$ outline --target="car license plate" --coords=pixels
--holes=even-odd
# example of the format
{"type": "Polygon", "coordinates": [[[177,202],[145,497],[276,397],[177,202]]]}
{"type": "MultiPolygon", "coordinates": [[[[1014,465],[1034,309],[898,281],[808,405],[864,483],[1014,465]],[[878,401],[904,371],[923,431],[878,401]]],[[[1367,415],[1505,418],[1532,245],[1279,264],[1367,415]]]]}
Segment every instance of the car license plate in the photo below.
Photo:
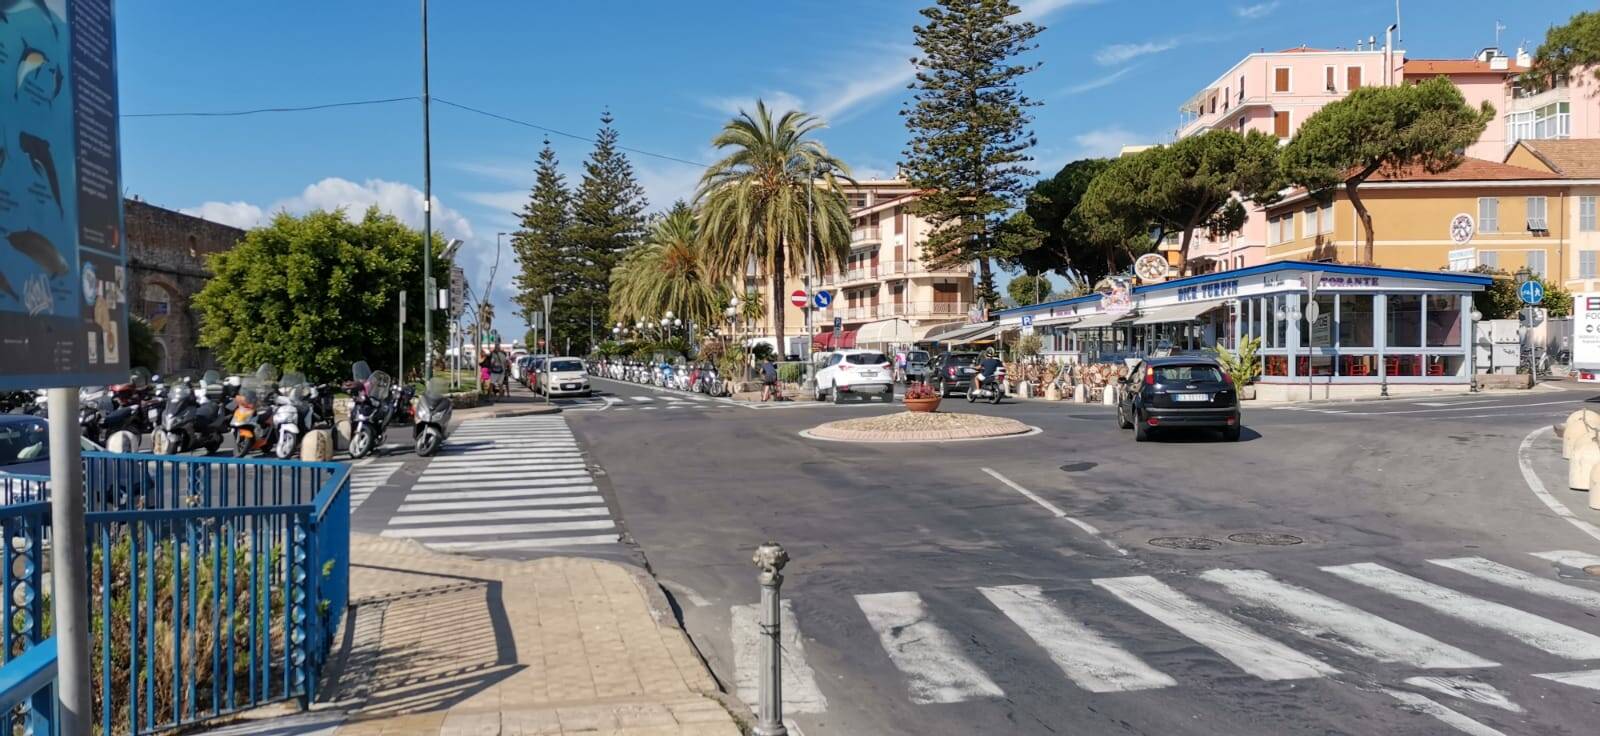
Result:
{"type": "Polygon", "coordinates": [[[868,377],[874,377],[878,375],[878,371],[872,370],[863,370],[861,375],[868,377]]]}
{"type": "Polygon", "coordinates": [[[1189,393],[1185,394],[1177,394],[1174,398],[1179,402],[1208,402],[1211,398],[1210,394],[1196,393],[1189,393]]]}
{"type": "Polygon", "coordinates": [[[563,390],[575,390],[579,387],[578,384],[563,384],[563,390]]]}

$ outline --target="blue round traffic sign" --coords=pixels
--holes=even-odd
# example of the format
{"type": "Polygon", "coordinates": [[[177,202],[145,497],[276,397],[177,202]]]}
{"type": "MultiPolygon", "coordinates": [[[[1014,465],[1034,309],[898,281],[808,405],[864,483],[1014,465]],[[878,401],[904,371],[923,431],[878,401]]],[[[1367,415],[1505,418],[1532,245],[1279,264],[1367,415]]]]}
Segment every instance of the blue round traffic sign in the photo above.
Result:
{"type": "Polygon", "coordinates": [[[816,308],[821,309],[825,309],[829,307],[833,298],[831,292],[824,290],[819,290],[814,294],[813,301],[816,308]]]}
{"type": "Polygon", "coordinates": [[[1521,284],[1519,288],[1519,295],[1522,302],[1531,305],[1536,305],[1542,303],[1544,296],[1544,287],[1537,281],[1530,280],[1521,284]]]}

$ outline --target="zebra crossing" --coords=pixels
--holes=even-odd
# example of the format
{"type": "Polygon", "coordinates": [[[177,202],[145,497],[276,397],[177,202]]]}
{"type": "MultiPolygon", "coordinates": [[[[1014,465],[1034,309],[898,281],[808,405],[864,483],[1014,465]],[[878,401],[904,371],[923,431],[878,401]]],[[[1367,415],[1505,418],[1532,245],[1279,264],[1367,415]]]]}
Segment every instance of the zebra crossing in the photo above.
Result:
{"type": "Polygon", "coordinates": [[[535,551],[556,548],[593,548],[618,543],[617,527],[593,479],[575,439],[564,419],[555,415],[465,421],[451,434],[446,444],[420,474],[381,535],[410,538],[437,549],[455,552],[535,551]]]}
{"type": "MultiPolygon", "coordinates": [[[[1212,569],[1164,580],[1147,575],[1090,579],[1082,589],[1051,593],[1034,584],[975,588],[980,599],[953,610],[949,599],[966,600],[967,591],[943,591],[931,600],[913,590],[853,595],[855,611],[819,613],[830,636],[857,637],[834,629],[865,624],[880,651],[853,651],[850,656],[883,657],[899,673],[902,695],[916,706],[1010,697],[975,657],[991,648],[983,640],[1000,634],[988,626],[1020,630],[1072,686],[1096,694],[1157,690],[1184,685],[1181,673],[1165,671],[1136,650],[1147,637],[1127,635],[1127,625],[1152,623],[1212,652],[1230,668],[1262,681],[1303,681],[1340,676],[1343,669],[1361,670],[1363,661],[1414,669],[1419,676],[1400,678],[1382,691],[1406,707],[1469,734],[1500,733],[1455,709],[1484,705],[1519,714],[1523,710],[1506,692],[1468,675],[1502,666],[1501,662],[1464,647],[1521,647],[1501,654],[1503,660],[1523,663],[1503,676],[1600,692],[1600,641],[1591,622],[1600,611],[1600,589],[1557,579],[1548,562],[1577,569],[1600,562],[1600,556],[1568,550],[1533,553],[1527,563],[1544,574],[1480,557],[1429,559],[1422,578],[1372,561],[1315,568],[1310,586],[1257,569],[1212,569]],[[1453,588],[1469,584],[1547,601],[1551,611],[1566,609],[1584,629],[1453,588]],[[1323,581],[1378,592],[1382,616],[1314,590],[1323,581]],[[1435,615],[1464,622],[1473,637],[1453,642],[1445,627],[1425,625],[1435,615]],[[1352,655],[1350,662],[1324,654],[1326,648],[1352,655]],[[1448,705],[1435,699],[1441,695],[1461,701],[1448,705]],[[1214,604],[1232,599],[1238,607],[1214,604]]],[[[830,694],[828,680],[806,663],[807,648],[819,645],[805,634],[806,619],[785,599],[781,612],[785,712],[810,715],[826,713],[830,694]]],[[[761,630],[755,605],[741,604],[730,608],[734,680],[742,698],[753,703],[759,680],[761,630]]],[[[1189,679],[1236,675],[1208,667],[1189,679]]]]}
{"type": "Polygon", "coordinates": [[[403,463],[403,458],[399,459],[382,460],[372,459],[355,465],[352,469],[350,479],[351,509],[352,514],[379,488],[386,485],[403,463]]]}
{"type": "Polygon", "coordinates": [[[741,407],[730,400],[689,393],[666,393],[652,396],[636,395],[614,395],[578,398],[558,399],[554,402],[566,411],[584,412],[617,411],[627,412],[642,411],[666,411],[687,409],[710,411],[741,407]]]}

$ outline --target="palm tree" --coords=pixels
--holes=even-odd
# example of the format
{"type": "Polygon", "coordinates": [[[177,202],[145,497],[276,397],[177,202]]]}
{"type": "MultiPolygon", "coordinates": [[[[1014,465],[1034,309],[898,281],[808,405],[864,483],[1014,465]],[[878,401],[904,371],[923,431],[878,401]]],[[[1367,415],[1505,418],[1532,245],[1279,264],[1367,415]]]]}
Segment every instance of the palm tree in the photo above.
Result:
{"type": "Polygon", "coordinates": [[[610,289],[612,318],[619,321],[656,320],[669,311],[682,320],[711,326],[721,319],[720,306],[724,300],[722,281],[712,270],[702,250],[695,213],[681,200],[653,226],[644,243],[629,250],[612,272],[610,289]]]}
{"type": "Polygon", "coordinates": [[[785,278],[804,274],[808,224],[814,231],[813,263],[819,274],[848,259],[851,222],[839,180],[849,180],[846,165],[828,153],[825,145],[807,136],[825,127],[820,118],[792,110],[774,120],[764,103],[758,100],[754,115],[741,111],[713,140],[713,145],[729,152],[703,174],[696,196],[702,215],[701,234],[710,263],[723,278],[739,283],[752,263],[770,280],[770,295],[775,334],[780,353],[784,347],[785,278]]]}

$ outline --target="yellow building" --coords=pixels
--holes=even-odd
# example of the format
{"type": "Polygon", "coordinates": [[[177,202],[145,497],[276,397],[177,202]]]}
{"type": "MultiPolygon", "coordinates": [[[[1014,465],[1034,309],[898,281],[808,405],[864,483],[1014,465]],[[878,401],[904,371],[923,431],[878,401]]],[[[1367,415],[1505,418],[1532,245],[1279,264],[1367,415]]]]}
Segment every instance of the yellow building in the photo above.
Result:
{"type": "Polygon", "coordinates": [[[1467,270],[1480,265],[1511,273],[1525,266],[1548,280],[1573,288],[1587,288],[1596,280],[1600,241],[1595,232],[1595,196],[1600,181],[1574,177],[1539,159],[1533,152],[1553,148],[1594,147],[1599,141],[1523,141],[1514,148],[1505,164],[1470,158],[1452,170],[1433,174],[1418,170],[1395,175],[1377,174],[1359,188],[1359,196],[1372,217],[1375,234],[1372,254],[1367,252],[1361,224],[1344,188],[1336,188],[1316,198],[1299,189],[1267,209],[1267,260],[1365,263],[1382,267],[1423,270],[1467,270]]]}

